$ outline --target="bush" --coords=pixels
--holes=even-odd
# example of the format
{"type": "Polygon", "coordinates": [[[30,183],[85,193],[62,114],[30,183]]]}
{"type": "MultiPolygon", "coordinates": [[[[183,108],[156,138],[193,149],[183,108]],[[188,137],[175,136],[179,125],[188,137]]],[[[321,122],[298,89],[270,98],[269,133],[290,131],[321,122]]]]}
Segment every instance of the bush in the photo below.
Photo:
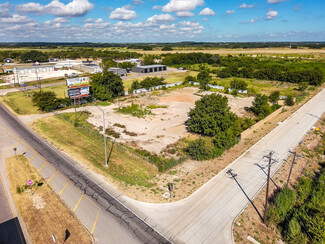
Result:
{"type": "Polygon", "coordinates": [[[55,93],[51,91],[41,91],[37,92],[34,92],[33,94],[32,101],[34,104],[36,106],[41,110],[45,112],[50,112],[58,108],[59,108],[60,104],[59,100],[57,98],[55,93]]]}
{"type": "Polygon", "coordinates": [[[231,81],[230,84],[230,88],[237,90],[247,90],[248,84],[244,81],[239,79],[235,79],[231,81]]]}
{"type": "Polygon", "coordinates": [[[293,96],[289,95],[288,95],[285,100],[285,104],[288,106],[293,106],[295,102],[294,103],[294,99],[293,96]]]}
{"type": "Polygon", "coordinates": [[[207,138],[203,139],[202,138],[192,141],[190,141],[187,146],[184,150],[185,153],[195,160],[200,161],[211,159],[215,157],[216,155],[215,149],[211,139],[209,138],[207,138]]]}

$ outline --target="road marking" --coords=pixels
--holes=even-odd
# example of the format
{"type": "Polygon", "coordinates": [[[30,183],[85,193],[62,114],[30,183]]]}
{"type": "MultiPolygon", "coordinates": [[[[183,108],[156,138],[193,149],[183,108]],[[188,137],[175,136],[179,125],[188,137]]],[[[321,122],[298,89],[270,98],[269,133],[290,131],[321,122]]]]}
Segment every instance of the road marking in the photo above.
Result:
{"type": "Polygon", "coordinates": [[[63,188],[59,193],[58,195],[60,196],[63,192],[70,182],[68,181],[63,188]]]}
{"type": "Polygon", "coordinates": [[[48,184],[52,179],[58,172],[57,169],[53,175],[52,175],[48,181],[48,184]]]}
{"type": "Polygon", "coordinates": [[[29,159],[27,160],[30,161],[38,155],[38,153],[37,153],[29,159]]]}
{"type": "Polygon", "coordinates": [[[12,215],[15,221],[16,227],[20,237],[21,241],[21,243],[26,243],[23,240],[20,230],[18,225],[17,220],[14,214],[12,206],[10,202],[8,194],[5,187],[3,179],[1,175],[1,174],[0,172],[0,177],[2,184],[3,188],[5,192],[6,197],[9,204],[12,215]]]}
{"type": "Polygon", "coordinates": [[[43,167],[48,163],[48,161],[44,163],[38,170],[39,173],[43,167]]]}
{"type": "Polygon", "coordinates": [[[74,209],[73,208],[73,212],[75,212],[82,199],[84,195],[85,194],[82,194],[74,209]]]}
{"type": "Polygon", "coordinates": [[[93,234],[97,223],[100,211],[100,208],[98,208],[98,210],[95,221],[92,228],[91,233],[92,234],[93,234]]]}

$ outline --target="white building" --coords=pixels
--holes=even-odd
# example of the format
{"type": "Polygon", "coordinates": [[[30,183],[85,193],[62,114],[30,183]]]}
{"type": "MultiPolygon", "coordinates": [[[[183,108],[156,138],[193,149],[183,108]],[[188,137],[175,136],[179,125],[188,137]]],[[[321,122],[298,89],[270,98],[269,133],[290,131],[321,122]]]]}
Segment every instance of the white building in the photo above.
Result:
{"type": "Polygon", "coordinates": [[[16,67],[12,69],[14,74],[24,74],[39,73],[52,71],[56,70],[54,68],[54,66],[50,65],[44,65],[40,66],[40,65],[38,66],[32,66],[20,67],[16,67]]]}

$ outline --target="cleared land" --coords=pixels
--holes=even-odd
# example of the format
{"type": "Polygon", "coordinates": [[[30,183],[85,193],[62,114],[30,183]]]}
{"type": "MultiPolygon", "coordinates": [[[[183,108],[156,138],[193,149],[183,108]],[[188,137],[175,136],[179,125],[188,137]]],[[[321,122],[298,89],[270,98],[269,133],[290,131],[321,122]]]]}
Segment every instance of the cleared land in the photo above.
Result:
{"type": "MultiPolygon", "coordinates": [[[[138,104],[144,107],[153,107],[151,114],[143,117],[137,117],[127,114],[117,113],[115,104],[104,108],[108,125],[121,135],[117,140],[118,141],[158,154],[169,145],[175,143],[180,139],[190,135],[186,130],[185,122],[188,118],[188,112],[195,106],[195,102],[200,99],[202,95],[213,93],[211,92],[197,93],[199,89],[192,87],[175,89],[169,92],[162,92],[162,95],[145,94],[144,96],[131,97],[128,101],[122,103],[124,107],[132,104],[138,104]]],[[[225,94],[229,100],[229,105],[235,113],[241,116],[248,115],[244,108],[252,106],[253,97],[235,97],[225,94]]],[[[97,108],[89,110],[92,114],[87,121],[97,127],[102,126],[102,114],[97,108]]]]}
{"type": "Polygon", "coordinates": [[[20,216],[22,217],[27,227],[28,232],[31,237],[33,243],[53,243],[52,236],[53,233],[58,243],[63,243],[67,229],[71,235],[70,236],[65,243],[92,243],[92,237],[81,224],[50,187],[38,173],[30,164],[26,158],[22,156],[18,156],[17,161],[15,157],[8,158],[6,162],[10,185],[10,190],[12,194],[15,204],[20,216]],[[40,186],[32,186],[33,195],[26,182],[30,179],[39,183],[40,186]]]}

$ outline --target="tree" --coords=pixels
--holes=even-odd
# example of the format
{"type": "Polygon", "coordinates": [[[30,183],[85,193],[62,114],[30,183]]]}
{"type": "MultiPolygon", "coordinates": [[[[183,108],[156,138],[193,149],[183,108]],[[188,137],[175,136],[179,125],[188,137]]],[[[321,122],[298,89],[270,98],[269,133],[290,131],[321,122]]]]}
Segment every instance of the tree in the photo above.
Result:
{"type": "Polygon", "coordinates": [[[270,94],[269,99],[269,101],[275,104],[276,103],[277,103],[280,97],[280,92],[278,91],[274,91],[270,94]]]}
{"type": "Polygon", "coordinates": [[[269,115],[272,111],[272,109],[270,105],[268,103],[268,96],[259,94],[257,94],[253,102],[253,107],[252,105],[251,109],[256,116],[258,116],[259,119],[262,119],[269,115]]]}
{"type": "Polygon", "coordinates": [[[144,57],[141,63],[143,64],[141,65],[151,65],[156,64],[154,56],[150,55],[148,55],[144,56],[144,57]]]}
{"type": "Polygon", "coordinates": [[[116,67],[117,65],[117,63],[116,62],[111,59],[113,58],[104,58],[101,63],[101,68],[104,70],[111,67],[116,67]]]}
{"type": "Polygon", "coordinates": [[[25,53],[20,57],[20,61],[23,63],[38,62],[48,62],[48,58],[49,58],[48,54],[42,52],[36,51],[30,51],[25,53]]]}
{"type": "Polygon", "coordinates": [[[113,73],[114,72],[108,72],[105,68],[103,73],[99,73],[92,76],[92,80],[90,84],[91,88],[91,92],[93,97],[99,100],[111,100],[119,96],[125,95],[124,94],[124,88],[122,80],[120,76],[113,73]]]}
{"type": "Polygon", "coordinates": [[[140,83],[136,80],[134,81],[133,81],[130,89],[129,92],[133,92],[133,91],[141,88],[141,87],[140,83]]]}
{"type": "Polygon", "coordinates": [[[172,47],[166,46],[165,45],[162,49],[162,51],[172,51],[173,50],[172,47]]]}
{"type": "Polygon", "coordinates": [[[47,112],[50,112],[58,108],[60,104],[60,103],[57,98],[55,92],[51,91],[41,91],[39,92],[34,92],[33,94],[32,101],[36,107],[37,106],[40,110],[47,112]]]}
{"type": "Polygon", "coordinates": [[[197,78],[193,76],[189,76],[189,75],[185,77],[183,84],[187,84],[191,82],[196,82],[197,80],[197,78]]]}
{"type": "Polygon", "coordinates": [[[122,62],[124,63],[120,63],[119,62],[118,67],[125,69],[130,69],[136,66],[136,64],[129,62],[122,62]]]}
{"type": "Polygon", "coordinates": [[[211,81],[211,77],[208,71],[209,70],[204,69],[203,70],[202,69],[198,75],[197,74],[197,79],[200,84],[200,88],[204,90],[208,89],[207,88],[207,84],[211,81]]]}
{"type": "Polygon", "coordinates": [[[294,101],[294,97],[292,95],[288,95],[285,100],[285,104],[288,106],[293,106],[295,102],[294,101]]]}
{"type": "Polygon", "coordinates": [[[247,87],[248,85],[244,80],[236,79],[237,78],[233,79],[230,83],[230,88],[237,90],[247,90],[247,87]]]}
{"type": "MultiPolygon", "coordinates": [[[[238,118],[234,113],[230,111],[230,107],[228,105],[228,101],[227,97],[224,97],[219,94],[212,94],[204,96],[200,100],[195,102],[195,108],[191,109],[189,113],[189,118],[186,122],[187,127],[188,131],[202,135],[213,137],[235,126],[236,122],[238,118]]],[[[238,127],[235,131],[238,136],[238,127]]]]}

